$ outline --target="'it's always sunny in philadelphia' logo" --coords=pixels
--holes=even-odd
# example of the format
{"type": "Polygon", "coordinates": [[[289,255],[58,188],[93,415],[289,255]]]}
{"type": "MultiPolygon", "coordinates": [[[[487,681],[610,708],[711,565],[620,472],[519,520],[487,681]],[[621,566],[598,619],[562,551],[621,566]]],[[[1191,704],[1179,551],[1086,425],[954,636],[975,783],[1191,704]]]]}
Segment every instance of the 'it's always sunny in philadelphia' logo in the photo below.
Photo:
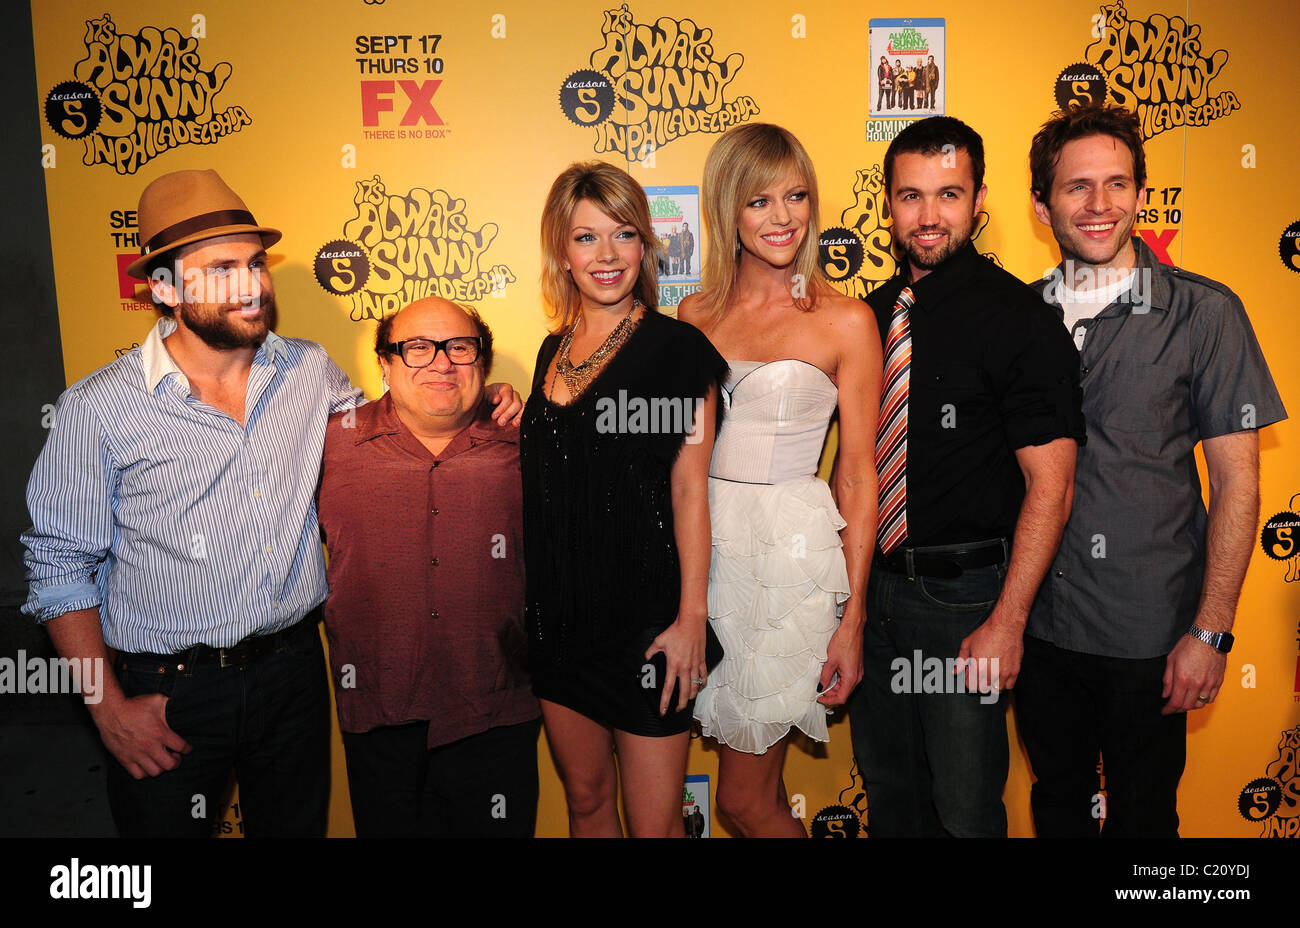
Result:
{"type": "Polygon", "coordinates": [[[686,19],[659,18],[653,23],[637,23],[626,5],[620,9],[604,11],[603,45],[591,54],[588,67],[574,72],[562,82],[559,95],[561,108],[571,123],[595,129],[595,153],[618,152],[630,161],[644,161],[670,141],[692,133],[720,133],[757,115],[760,109],[752,97],[728,92],[745,60],[740,53],[721,54],[713,46],[713,30],[686,19]]]}
{"type": "Polygon", "coordinates": [[[825,229],[819,239],[819,260],[824,273],[833,286],[849,297],[861,298],[894,275],[898,265],[892,251],[892,220],[885,194],[883,168],[878,164],[867,170],[858,170],[854,187],[855,202],[843,211],[839,225],[825,229]]]}
{"type": "Polygon", "coordinates": [[[120,33],[108,14],[98,19],[87,21],[84,38],[85,56],[73,66],[73,79],[58,83],[46,96],[44,110],[49,128],[65,139],[82,141],[84,165],[109,164],[120,174],[131,174],[160,154],[183,144],[211,144],[253,122],[241,105],[217,110],[216,98],[232,75],[233,67],[224,61],[205,69],[197,47],[206,27],[197,15],[189,35],[174,28],[142,27],[137,33],[120,33]]]}
{"type": "MultiPolygon", "coordinates": [[[[1285,581],[1290,582],[1300,581],[1300,515],[1296,511],[1300,492],[1292,496],[1288,504],[1290,508],[1276,513],[1264,522],[1260,535],[1260,545],[1263,552],[1268,558],[1286,564],[1285,581]]],[[[1300,678],[1300,664],[1296,675],[1300,678]]]]}
{"type": "Polygon", "coordinates": [[[431,296],[462,302],[481,300],[489,295],[504,297],[507,284],[516,282],[515,274],[504,264],[484,265],[482,258],[498,234],[499,226],[490,222],[473,229],[466,212],[466,201],[443,191],[415,187],[402,194],[389,194],[379,174],[356,184],[353,217],[343,225],[343,237],[329,242],[318,250],[314,263],[315,280],[329,293],[349,298],[352,320],[360,321],[387,316],[416,300],[431,296]]]}
{"type": "Polygon", "coordinates": [[[1203,126],[1242,107],[1231,89],[1211,95],[1210,87],[1227,64],[1229,53],[1221,48],[1202,55],[1201,25],[1189,23],[1180,16],[1155,13],[1144,20],[1130,18],[1122,0],[1100,7],[1100,14],[1094,16],[1093,41],[1084,51],[1084,60],[1104,73],[1112,100],[1137,113],[1145,139],[1171,129],[1187,126],[1203,126]]]}
{"type": "Polygon", "coordinates": [[[1242,789],[1238,799],[1238,809],[1244,819],[1263,825],[1260,837],[1300,837],[1300,768],[1300,725],[1293,729],[1282,732],[1277,747],[1277,756],[1266,768],[1265,776],[1253,780],[1242,789]]]}

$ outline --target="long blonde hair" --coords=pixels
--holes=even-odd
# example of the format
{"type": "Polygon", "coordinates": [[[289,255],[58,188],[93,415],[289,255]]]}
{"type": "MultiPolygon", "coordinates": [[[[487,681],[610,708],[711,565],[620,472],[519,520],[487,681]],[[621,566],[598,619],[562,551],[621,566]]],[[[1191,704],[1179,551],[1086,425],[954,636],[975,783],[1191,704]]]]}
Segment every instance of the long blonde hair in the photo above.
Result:
{"type": "Polygon", "coordinates": [[[547,196],[541,220],[541,246],[542,256],[541,289],[548,317],[553,320],[553,331],[564,330],[577,319],[581,308],[580,294],[569,273],[564,268],[564,257],[570,232],[572,215],[580,201],[587,200],[617,223],[630,225],[636,230],[645,246],[634,294],[651,312],[657,309],[657,283],[658,261],[663,246],[654,234],[646,195],[638,183],[626,172],[606,162],[591,161],[573,164],[557,177],[547,196]]]}
{"type": "Polygon", "coordinates": [[[794,300],[797,307],[805,311],[813,309],[819,295],[828,289],[818,261],[818,242],[820,234],[819,197],[814,167],[805,149],[789,131],[769,123],[751,123],[728,130],[712,147],[705,162],[702,194],[708,246],[704,262],[700,309],[708,325],[716,324],[734,299],[740,255],[738,221],[742,210],[755,194],[780,180],[791,171],[807,185],[810,219],[807,233],[787,271],[792,284],[797,274],[806,282],[805,296],[794,300]]]}

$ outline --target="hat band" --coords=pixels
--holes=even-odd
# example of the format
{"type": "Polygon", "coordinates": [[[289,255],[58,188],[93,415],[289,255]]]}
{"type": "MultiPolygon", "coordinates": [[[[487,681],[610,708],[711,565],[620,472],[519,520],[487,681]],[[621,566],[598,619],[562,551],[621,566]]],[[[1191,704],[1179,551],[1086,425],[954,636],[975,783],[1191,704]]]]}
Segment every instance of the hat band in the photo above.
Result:
{"type": "Polygon", "coordinates": [[[151,237],[141,250],[141,256],[145,256],[177,240],[208,229],[232,225],[244,225],[257,226],[256,220],[248,210],[218,210],[199,215],[167,227],[151,237]]]}

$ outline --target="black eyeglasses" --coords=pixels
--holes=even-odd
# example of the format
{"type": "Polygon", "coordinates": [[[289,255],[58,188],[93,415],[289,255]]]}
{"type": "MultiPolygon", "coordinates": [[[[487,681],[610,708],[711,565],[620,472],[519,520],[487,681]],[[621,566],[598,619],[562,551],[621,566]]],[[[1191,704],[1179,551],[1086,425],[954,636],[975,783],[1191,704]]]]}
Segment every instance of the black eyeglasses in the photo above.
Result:
{"type": "Polygon", "coordinates": [[[399,355],[408,368],[419,369],[426,367],[433,362],[439,351],[444,351],[451,362],[458,365],[474,364],[479,358],[483,340],[481,336],[456,337],[439,341],[425,338],[415,338],[387,344],[382,346],[386,353],[399,355]]]}

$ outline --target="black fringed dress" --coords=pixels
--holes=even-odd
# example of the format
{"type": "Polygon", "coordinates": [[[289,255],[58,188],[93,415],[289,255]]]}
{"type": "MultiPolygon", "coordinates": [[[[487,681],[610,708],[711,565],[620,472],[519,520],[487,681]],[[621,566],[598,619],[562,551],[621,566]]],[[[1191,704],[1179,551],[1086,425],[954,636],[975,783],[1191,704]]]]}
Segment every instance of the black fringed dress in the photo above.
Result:
{"type": "Polygon", "coordinates": [[[602,724],[637,735],[664,736],[684,732],[690,725],[693,706],[659,717],[663,664],[647,662],[644,655],[653,640],[676,619],[681,588],[670,488],[671,467],[691,430],[695,410],[713,384],[718,396],[728,366],[704,335],[690,325],[648,310],[625,342],[578,398],[562,406],[545,397],[545,374],[562,338],[552,334],[541,345],[521,430],[527,625],[531,673],[537,697],[564,705],[602,724]]]}

